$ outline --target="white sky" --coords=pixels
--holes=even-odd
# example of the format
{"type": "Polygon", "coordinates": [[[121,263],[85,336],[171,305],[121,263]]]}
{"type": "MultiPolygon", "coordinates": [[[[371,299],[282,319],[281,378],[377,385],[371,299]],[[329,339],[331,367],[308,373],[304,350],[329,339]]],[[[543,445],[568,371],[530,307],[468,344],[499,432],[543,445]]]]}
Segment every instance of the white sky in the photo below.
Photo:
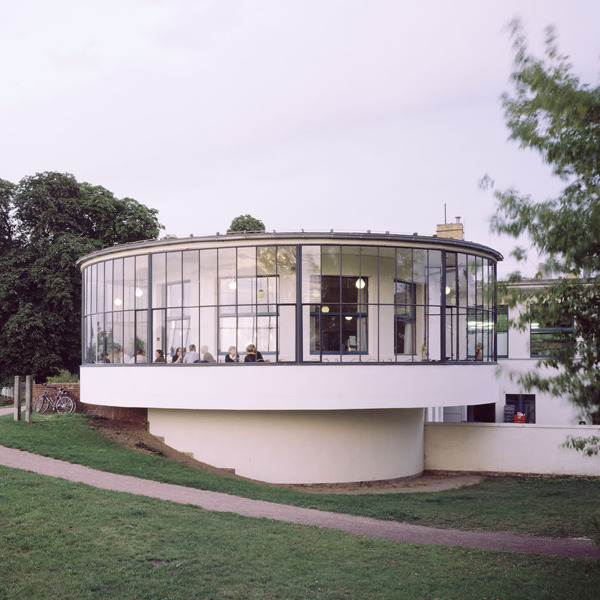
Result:
{"type": "Polygon", "coordinates": [[[263,221],[268,230],[287,231],[385,231],[431,235],[443,220],[446,203],[448,223],[460,214],[465,224],[466,239],[494,247],[506,255],[501,274],[517,267],[508,255],[515,242],[488,232],[495,204],[491,194],[477,187],[486,172],[503,188],[511,186],[542,200],[555,194],[560,184],[538,157],[509,142],[499,95],[508,89],[513,54],[506,25],[514,16],[521,16],[532,48],[541,55],[545,26],[556,26],[561,51],[569,56],[581,79],[597,86],[600,72],[600,3],[596,0],[418,0],[19,0],[0,0],[0,46],[2,92],[0,96],[0,177],[16,183],[23,177],[44,171],[70,172],[79,180],[106,187],[118,197],[131,197],[157,210],[166,233],[181,236],[224,233],[234,216],[249,213],[263,221]]]}

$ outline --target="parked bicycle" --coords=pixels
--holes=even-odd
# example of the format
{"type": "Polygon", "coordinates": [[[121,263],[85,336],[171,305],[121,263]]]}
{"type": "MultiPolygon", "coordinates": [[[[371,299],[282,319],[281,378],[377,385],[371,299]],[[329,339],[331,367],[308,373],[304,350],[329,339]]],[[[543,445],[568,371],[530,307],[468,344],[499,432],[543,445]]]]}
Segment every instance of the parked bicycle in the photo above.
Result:
{"type": "Polygon", "coordinates": [[[36,413],[44,413],[50,408],[61,414],[73,413],[76,408],[76,402],[68,396],[68,392],[63,388],[44,385],[45,389],[43,394],[36,399],[33,408],[36,413]]]}

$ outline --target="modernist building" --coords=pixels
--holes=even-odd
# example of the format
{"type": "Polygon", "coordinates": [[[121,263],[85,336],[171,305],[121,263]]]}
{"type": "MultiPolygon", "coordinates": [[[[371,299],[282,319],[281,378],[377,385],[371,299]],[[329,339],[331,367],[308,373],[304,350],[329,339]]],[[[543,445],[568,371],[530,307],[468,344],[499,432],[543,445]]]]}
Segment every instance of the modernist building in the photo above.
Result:
{"type": "Polygon", "coordinates": [[[165,438],[166,443],[216,467],[234,469],[238,475],[275,483],[323,483],[386,480],[419,474],[424,466],[423,437],[425,416],[445,406],[473,406],[490,402],[490,390],[497,390],[496,297],[496,263],[503,258],[497,251],[481,245],[437,236],[432,237],[371,234],[308,233],[228,235],[134,243],[99,251],[80,260],[83,279],[82,401],[92,404],[146,408],[150,432],[165,438]],[[216,362],[173,363],[177,348],[186,349],[194,344],[203,358],[206,349],[216,362]],[[243,363],[248,344],[255,344],[265,362],[243,363]],[[225,362],[230,347],[237,349],[241,363],[225,362]],[[167,362],[154,362],[158,350],[164,354],[167,362]]]}

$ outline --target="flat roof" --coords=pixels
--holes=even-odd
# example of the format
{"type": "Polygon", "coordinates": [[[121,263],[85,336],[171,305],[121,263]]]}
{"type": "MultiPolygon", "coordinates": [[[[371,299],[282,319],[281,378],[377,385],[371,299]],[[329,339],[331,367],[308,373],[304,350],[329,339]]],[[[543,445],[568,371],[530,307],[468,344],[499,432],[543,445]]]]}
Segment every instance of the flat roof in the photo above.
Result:
{"type": "Polygon", "coordinates": [[[210,243],[217,244],[227,242],[246,241],[275,243],[281,241],[330,242],[334,241],[377,242],[394,242],[407,245],[434,246],[438,245],[452,248],[457,251],[469,251],[479,254],[486,254],[498,261],[503,261],[503,255],[494,249],[484,245],[463,240],[430,236],[370,232],[336,232],[332,230],[328,232],[306,232],[302,230],[298,232],[251,232],[224,234],[218,233],[208,236],[192,236],[184,238],[167,238],[155,240],[146,240],[111,246],[82,257],[77,261],[77,265],[91,259],[121,251],[136,250],[193,243],[206,244],[210,243]]]}

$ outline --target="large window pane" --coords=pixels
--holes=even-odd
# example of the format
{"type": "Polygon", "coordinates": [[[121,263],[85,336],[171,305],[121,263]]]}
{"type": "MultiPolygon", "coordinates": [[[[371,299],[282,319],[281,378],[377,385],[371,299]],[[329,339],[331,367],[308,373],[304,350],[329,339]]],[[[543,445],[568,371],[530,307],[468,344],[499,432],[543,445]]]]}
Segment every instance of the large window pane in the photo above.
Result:
{"type": "Polygon", "coordinates": [[[97,274],[98,266],[93,264],[90,270],[90,276],[88,284],[88,290],[90,302],[89,303],[89,309],[88,314],[93,314],[97,312],[97,296],[98,292],[97,281],[97,274]]]}
{"type": "Polygon", "coordinates": [[[113,363],[118,364],[124,363],[130,356],[125,356],[124,352],[123,337],[123,314],[122,311],[112,313],[113,323],[112,335],[113,343],[113,363]]]}
{"type": "Polygon", "coordinates": [[[256,317],[252,316],[240,316],[238,320],[238,346],[241,350],[241,353],[245,353],[246,347],[250,344],[256,345],[258,350],[262,352],[262,348],[258,347],[258,344],[256,330],[256,317]]]}
{"type": "Polygon", "coordinates": [[[146,255],[136,257],[135,266],[136,271],[135,278],[135,298],[136,296],[135,305],[137,309],[144,309],[148,308],[148,294],[149,290],[148,285],[148,256],[146,255]]]}
{"type": "Polygon", "coordinates": [[[135,309],[135,257],[128,257],[124,259],[124,275],[123,308],[126,310],[135,309]]]}
{"type": "Polygon", "coordinates": [[[182,252],[169,252],[167,255],[167,306],[175,308],[183,306],[183,292],[182,269],[182,252]]]}
{"type": "Polygon", "coordinates": [[[341,276],[341,252],[339,246],[321,246],[321,257],[322,275],[341,276]]]}
{"type": "Polygon", "coordinates": [[[96,347],[93,316],[89,316],[83,320],[84,342],[83,341],[84,352],[83,363],[92,363],[96,361],[96,347]]]}
{"type": "Polygon", "coordinates": [[[212,339],[205,343],[200,336],[199,317],[199,308],[190,308],[184,307],[182,314],[182,318],[183,338],[188,348],[190,344],[195,344],[199,353],[201,348],[205,344],[209,346],[209,351],[216,356],[216,348],[212,344],[212,339]]]}
{"type": "Polygon", "coordinates": [[[296,260],[296,246],[277,246],[277,273],[279,281],[279,294],[278,303],[296,303],[296,275],[297,271],[296,260]]]}
{"type": "Polygon", "coordinates": [[[206,307],[200,309],[200,335],[201,345],[207,345],[210,349],[214,349],[215,353],[211,351],[216,358],[218,352],[227,352],[229,345],[235,345],[235,340],[231,343],[217,344],[217,307],[206,307]]]}
{"type": "Polygon", "coordinates": [[[197,306],[199,303],[199,252],[194,250],[195,251],[183,251],[183,306],[197,306]]]}
{"type": "Polygon", "coordinates": [[[277,318],[274,316],[258,316],[256,319],[257,334],[256,332],[257,342],[256,344],[258,349],[263,355],[265,361],[275,360],[277,348],[277,318]]]}
{"type": "Polygon", "coordinates": [[[124,298],[123,275],[123,259],[116,259],[113,263],[113,293],[112,310],[123,310],[124,298]]]}
{"type": "Polygon", "coordinates": [[[296,328],[296,306],[280,306],[279,310],[278,333],[278,360],[281,362],[291,362],[295,361],[296,351],[296,338],[295,334],[296,328]]]}
{"type": "Polygon", "coordinates": [[[95,312],[101,313],[105,311],[104,299],[105,293],[104,289],[105,285],[105,279],[104,272],[105,262],[98,263],[97,280],[97,308],[95,312]]]}
{"type": "Polygon", "coordinates": [[[152,304],[154,308],[166,307],[166,257],[165,253],[160,253],[152,255],[152,304]]]}
{"type": "Polygon", "coordinates": [[[148,313],[144,310],[140,310],[135,312],[136,324],[136,338],[135,342],[136,352],[136,363],[147,363],[148,361],[152,362],[152,355],[149,350],[148,341],[148,326],[147,317],[148,313]]]}
{"type": "Polygon", "coordinates": [[[237,301],[236,258],[236,248],[227,248],[225,249],[219,249],[218,254],[219,288],[219,303],[221,306],[226,305],[235,305],[237,301]]]}
{"type": "Polygon", "coordinates": [[[134,363],[136,359],[136,353],[137,349],[135,334],[135,311],[123,311],[123,362],[130,364],[134,363]]]}
{"type": "Polygon", "coordinates": [[[321,301],[321,284],[320,280],[321,270],[321,250],[319,246],[306,246],[302,248],[302,299],[303,303],[316,303],[321,301]]]}
{"type": "Polygon", "coordinates": [[[174,349],[169,347],[167,343],[166,332],[166,315],[165,311],[161,309],[162,310],[154,310],[152,314],[153,316],[152,326],[153,346],[153,356],[156,350],[162,350],[165,356],[167,362],[171,362],[174,349]]]}
{"type": "Polygon", "coordinates": [[[379,283],[377,291],[371,290],[370,296],[372,302],[378,302],[382,304],[392,304],[394,291],[395,265],[395,252],[394,248],[389,248],[385,247],[379,249],[379,263],[378,267],[379,273],[379,283]]]}
{"type": "Polygon", "coordinates": [[[104,306],[106,311],[111,311],[113,308],[112,300],[113,296],[113,261],[105,261],[105,297],[104,306]]]}
{"type": "Polygon", "coordinates": [[[237,349],[241,347],[237,341],[237,318],[234,316],[230,317],[221,317],[219,320],[219,334],[220,338],[219,343],[221,353],[227,353],[228,349],[233,345],[237,349]]]}
{"type": "Polygon", "coordinates": [[[217,250],[202,250],[200,253],[200,303],[203,306],[217,305],[217,250]]]}
{"type": "Polygon", "coordinates": [[[183,317],[182,309],[176,308],[171,308],[167,310],[167,323],[167,345],[172,353],[174,353],[174,349],[181,347],[186,351],[188,347],[187,330],[184,332],[182,315],[183,317]]]}

